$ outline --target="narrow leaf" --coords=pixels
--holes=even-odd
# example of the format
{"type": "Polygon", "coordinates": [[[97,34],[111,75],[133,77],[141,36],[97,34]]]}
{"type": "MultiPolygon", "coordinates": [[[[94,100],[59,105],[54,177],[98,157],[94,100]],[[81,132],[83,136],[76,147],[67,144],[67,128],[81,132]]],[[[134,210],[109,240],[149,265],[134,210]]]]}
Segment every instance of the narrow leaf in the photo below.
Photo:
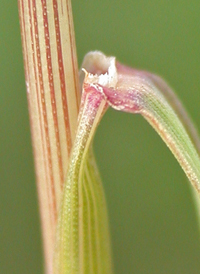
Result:
{"type": "MultiPolygon", "coordinates": [[[[199,193],[200,191],[200,163],[199,152],[200,142],[196,130],[186,112],[178,99],[166,83],[159,77],[144,71],[139,71],[123,65],[116,63],[116,67],[115,80],[111,80],[116,83],[114,86],[110,86],[105,82],[102,81],[103,77],[97,75],[100,65],[99,60],[102,60],[106,58],[102,53],[97,52],[87,54],[83,65],[86,70],[90,72],[85,79],[85,84],[97,90],[104,95],[108,104],[115,109],[118,110],[131,113],[139,113],[145,118],[158,133],[172,152],[180,164],[192,184],[199,193]]],[[[109,82],[109,77],[107,77],[109,82]]]]}

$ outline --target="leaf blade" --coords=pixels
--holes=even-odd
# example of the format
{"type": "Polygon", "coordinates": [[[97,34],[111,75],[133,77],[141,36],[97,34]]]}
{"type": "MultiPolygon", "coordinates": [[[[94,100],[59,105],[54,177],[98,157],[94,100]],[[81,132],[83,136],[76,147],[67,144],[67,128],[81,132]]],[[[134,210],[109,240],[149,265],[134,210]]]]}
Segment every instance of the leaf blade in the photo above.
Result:
{"type": "Polygon", "coordinates": [[[92,67],[92,73],[89,73],[85,80],[86,84],[94,86],[98,90],[104,95],[109,105],[116,110],[142,115],[158,133],[174,155],[192,184],[199,193],[200,191],[200,168],[199,147],[200,141],[194,126],[179,100],[173,93],[166,83],[162,79],[157,76],[144,71],[141,71],[130,68],[119,63],[115,63],[115,81],[110,85],[110,78],[105,73],[106,85],[102,80],[102,76],[95,75],[94,73],[99,70],[99,60],[101,55],[105,60],[106,58],[101,52],[90,52],[86,58],[87,60],[85,61],[86,71],[92,67]],[[93,62],[91,66],[90,62],[93,62]]]}

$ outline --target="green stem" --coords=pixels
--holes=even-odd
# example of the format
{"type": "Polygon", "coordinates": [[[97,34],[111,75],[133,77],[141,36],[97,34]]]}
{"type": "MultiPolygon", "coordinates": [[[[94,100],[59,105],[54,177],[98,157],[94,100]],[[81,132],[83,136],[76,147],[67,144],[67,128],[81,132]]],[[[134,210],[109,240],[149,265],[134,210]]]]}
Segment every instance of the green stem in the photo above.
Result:
{"type": "Polygon", "coordinates": [[[91,142],[94,132],[100,119],[106,108],[107,104],[102,94],[98,93],[94,89],[89,92],[84,92],[82,96],[82,101],[80,110],[78,127],[70,162],[66,181],[64,189],[64,193],[60,216],[58,223],[57,243],[55,255],[55,273],[64,274],[83,273],[87,274],[98,273],[111,273],[111,263],[110,246],[105,199],[92,151],[91,142]]]}

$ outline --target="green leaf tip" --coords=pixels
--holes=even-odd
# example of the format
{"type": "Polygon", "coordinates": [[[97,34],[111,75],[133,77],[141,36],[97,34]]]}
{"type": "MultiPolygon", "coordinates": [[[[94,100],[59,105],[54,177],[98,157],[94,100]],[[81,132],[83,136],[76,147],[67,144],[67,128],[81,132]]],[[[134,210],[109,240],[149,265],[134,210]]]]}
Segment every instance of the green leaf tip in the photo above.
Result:
{"type": "Polygon", "coordinates": [[[105,199],[92,151],[92,140],[98,124],[109,105],[114,109],[131,113],[141,114],[152,126],[158,133],[172,152],[180,164],[192,184],[199,194],[200,190],[200,158],[199,160],[200,143],[198,135],[186,112],[178,99],[167,84],[159,77],[150,73],[133,69],[118,63],[114,57],[106,57],[103,53],[96,51],[88,53],[85,57],[82,65],[83,71],[80,72],[80,80],[82,84],[82,93],[81,104],[78,121],[78,126],[69,164],[66,182],[65,182],[63,199],[58,222],[55,256],[55,273],[64,274],[83,273],[81,274],[96,273],[101,274],[112,273],[112,267],[108,224],[105,199]]]}

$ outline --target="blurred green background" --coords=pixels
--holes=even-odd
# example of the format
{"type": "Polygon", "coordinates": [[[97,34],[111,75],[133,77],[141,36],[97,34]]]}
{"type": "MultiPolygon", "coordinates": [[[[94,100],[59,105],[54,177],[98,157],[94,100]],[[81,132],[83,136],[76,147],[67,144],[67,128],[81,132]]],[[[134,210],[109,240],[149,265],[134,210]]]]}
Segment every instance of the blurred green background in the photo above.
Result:
{"type": "MultiPolygon", "coordinates": [[[[100,124],[95,140],[95,149],[105,189],[109,211],[115,273],[160,274],[196,274],[200,273],[200,241],[194,205],[187,180],[178,164],[164,144],[150,126],[140,116],[121,113],[110,109],[100,124]]],[[[72,0],[79,64],[86,52],[97,49],[117,57],[121,62],[137,68],[145,69],[163,76],[175,90],[188,110],[194,122],[200,127],[199,107],[200,103],[200,26],[199,22],[200,0],[162,0],[136,0],[112,1],[104,0],[98,1],[90,0],[76,1],[72,0]]],[[[43,267],[39,217],[32,154],[24,77],[17,4],[16,0],[1,0],[0,11],[0,274],[43,274],[43,267]]]]}

